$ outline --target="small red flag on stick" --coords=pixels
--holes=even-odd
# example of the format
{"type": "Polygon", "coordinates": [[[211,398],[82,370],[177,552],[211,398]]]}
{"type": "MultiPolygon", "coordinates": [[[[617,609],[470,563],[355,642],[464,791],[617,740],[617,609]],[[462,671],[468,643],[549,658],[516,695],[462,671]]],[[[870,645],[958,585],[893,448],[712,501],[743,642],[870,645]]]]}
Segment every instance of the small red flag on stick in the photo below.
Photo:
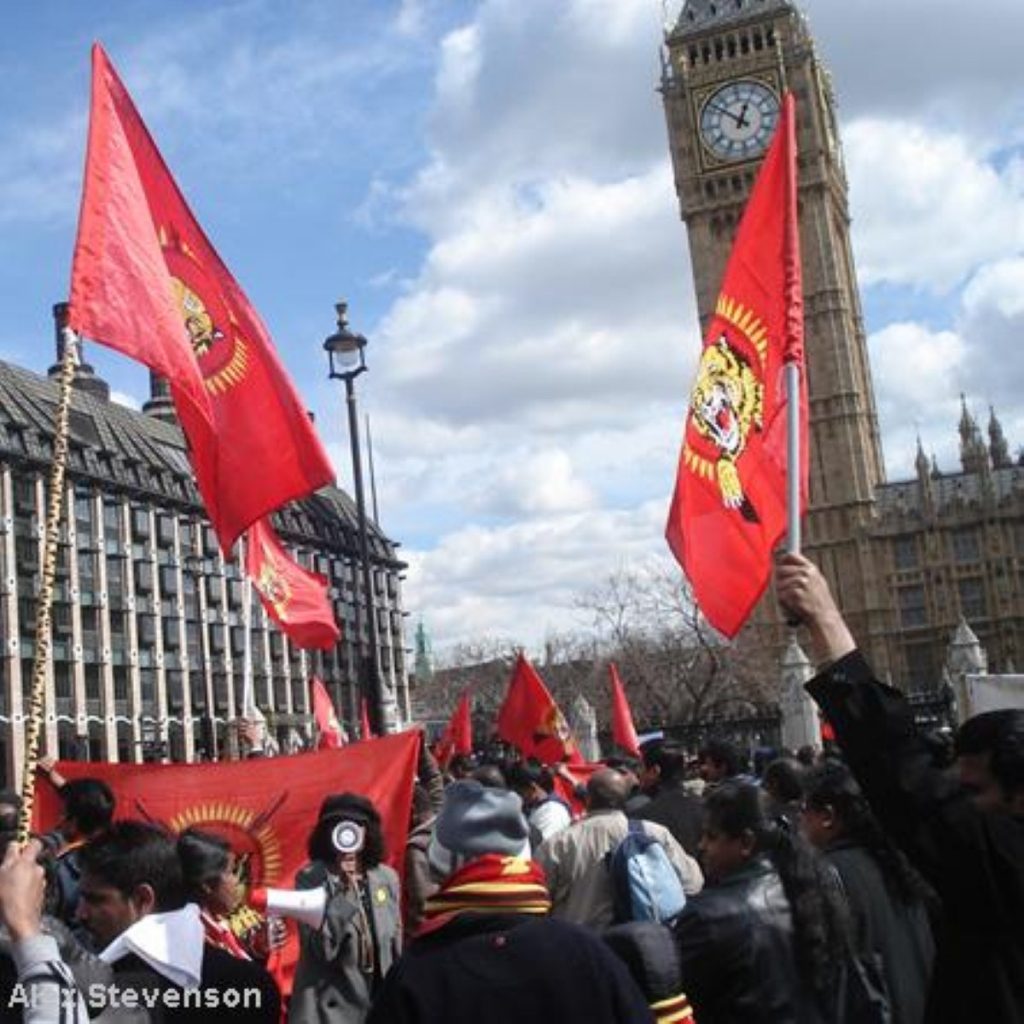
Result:
{"type": "Polygon", "coordinates": [[[799,474],[800,507],[807,507],[807,424],[806,377],[803,371],[803,307],[797,212],[795,118],[793,97],[787,93],[776,134],[761,167],[738,230],[704,346],[691,399],[666,533],[669,546],[692,584],[696,599],[707,620],[729,638],[739,631],[768,584],[773,552],[787,527],[787,472],[799,474]],[[787,407],[783,368],[787,363],[798,370],[800,465],[787,468],[787,407]]]}
{"type": "Polygon", "coordinates": [[[370,723],[367,700],[365,697],[361,699],[360,711],[361,719],[360,723],[361,733],[361,739],[365,740],[375,738],[370,723]]]}
{"type": "Polygon", "coordinates": [[[245,570],[259,594],[265,610],[295,645],[302,648],[330,649],[337,644],[340,634],[328,595],[328,584],[325,578],[300,566],[286,552],[268,520],[262,519],[250,527],[246,535],[245,570]]]}
{"type": "Polygon", "coordinates": [[[335,709],[324,684],[318,677],[314,676],[311,680],[312,701],[314,715],[319,735],[318,744],[318,749],[339,749],[345,745],[342,730],[335,713],[335,709]]]}
{"type": "Polygon", "coordinates": [[[437,746],[437,760],[442,767],[446,767],[454,755],[470,755],[473,750],[471,710],[471,701],[468,689],[462,695],[437,746]]]}
{"type": "Polygon", "coordinates": [[[614,742],[621,748],[635,757],[639,757],[640,753],[638,740],[629,703],[615,663],[610,661],[609,670],[612,692],[612,729],[614,742]]]}
{"type": "Polygon", "coordinates": [[[497,732],[501,738],[517,747],[527,757],[533,757],[544,763],[553,764],[565,761],[582,761],[581,756],[563,715],[541,678],[521,651],[516,660],[506,697],[497,717],[497,732]]]}

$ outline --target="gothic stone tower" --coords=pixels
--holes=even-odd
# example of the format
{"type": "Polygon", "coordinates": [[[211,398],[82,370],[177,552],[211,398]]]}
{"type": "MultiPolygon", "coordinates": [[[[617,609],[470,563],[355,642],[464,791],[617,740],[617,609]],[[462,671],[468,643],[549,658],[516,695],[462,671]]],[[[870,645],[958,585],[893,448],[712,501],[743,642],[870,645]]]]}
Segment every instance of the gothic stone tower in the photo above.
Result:
{"type": "MultiPolygon", "coordinates": [[[[804,527],[804,552],[823,569],[858,639],[882,676],[891,668],[885,635],[890,616],[884,577],[875,567],[869,528],[875,514],[875,489],[885,478],[864,330],[850,243],[847,187],[829,76],[817,58],[806,21],[791,0],[686,0],[675,26],[667,32],[662,88],[681,216],[686,224],[702,328],[710,319],[733,236],[755,176],[778,119],[781,93],[787,87],[796,95],[799,162],[799,215],[804,274],[807,369],[810,401],[810,511],[804,527]]],[[[784,638],[775,603],[769,596],[761,602],[751,628],[751,638],[782,653],[784,638]]]]}

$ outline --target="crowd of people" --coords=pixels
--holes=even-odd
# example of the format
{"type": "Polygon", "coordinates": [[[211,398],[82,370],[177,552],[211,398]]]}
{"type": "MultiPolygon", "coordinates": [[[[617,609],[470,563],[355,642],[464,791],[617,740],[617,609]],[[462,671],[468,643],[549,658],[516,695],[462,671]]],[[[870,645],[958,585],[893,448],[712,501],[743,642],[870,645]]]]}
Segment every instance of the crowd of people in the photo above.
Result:
{"type": "Polygon", "coordinates": [[[285,938],[274,913],[245,929],[230,926],[246,897],[233,850],[225,838],[192,828],[174,836],[160,825],[118,817],[111,789],[94,778],[62,783],[63,817],[56,831],[20,847],[13,839],[19,796],[0,792],[0,1021],[211,1021],[226,1012],[239,1021],[341,1024],[505,1022],[849,1024],[944,1022],[1024,1023],[1024,711],[991,712],[967,721],[956,735],[951,765],[917,728],[903,695],[873,678],[816,567],[795,554],[782,559],[775,578],[779,599],[808,628],[822,670],[808,687],[835,729],[837,749],[803,760],[785,752],[755,767],[724,737],[691,751],[665,737],[642,745],[641,760],[611,759],[586,775],[505,755],[455,758],[444,772],[425,748],[421,753],[403,864],[389,863],[380,814],[366,796],[328,792],[307,837],[308,864],[296,875],[298,957],[287,998],[265,965],[285,938]]]}

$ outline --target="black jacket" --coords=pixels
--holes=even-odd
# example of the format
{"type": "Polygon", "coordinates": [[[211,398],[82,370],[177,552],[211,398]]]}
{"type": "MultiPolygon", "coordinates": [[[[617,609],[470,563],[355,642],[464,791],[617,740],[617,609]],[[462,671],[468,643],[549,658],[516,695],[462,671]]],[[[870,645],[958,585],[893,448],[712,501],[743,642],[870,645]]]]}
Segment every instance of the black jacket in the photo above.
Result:
{"type": "Polygon", "coordinates": [[[657,793],[650,801],[633,811],[627,811],[629,817],[654,822],[665,826],[690,856],[697,857],[704,816],[702,800],[685,790],[682,784],[668,784],[660,787],[657,793]]]}
{"type": "Polygon", "coordinates": [[[877,862],[865,848],[850,842],[840,841],[825,848],[825,857],[837,872],[850,913],[855,951],[863,958],[876,957],[886,983],[894,1024],[920,1024],[924,1017],[934,957],[934,944],[928,915],[923,902],[906,903],[889,889],[877,862]]]}
{"type": "Polygon", "coordinates": [[[595,934],[568,922],[526,915],[474,913],[460,913],[437,930],[415,939],[388,975],[365,1024],[524,1024],[653,1024],[653,1018],[644,997],[622,963],[595,934]]]}
{"type": "Polygon", "coordinates": [[[828,716],[844,754],[879,820],[941,897],[945,920],[937,935],[937,954],[928,1014],[928,1021],[977,1021],[1024,1024],[1024,821],[1011,815],[981,812],[946,773],[935,767],[928,746],[914,726],[911,709],[900,692],[875,680],[861,653],[854,651],[825,670],[806,687],[828,716]]]}
{"type": "Polygon", "coordinates": [[[674,925],[681,956],[683,989],[692,1003],[695,1019],[701,1024],[800,1024],[820,1021],[811,996],[807,994],[796,969],[790,908],[777,873],[767,860],[755,859],[749,865],[692,897],[674,925]]]}

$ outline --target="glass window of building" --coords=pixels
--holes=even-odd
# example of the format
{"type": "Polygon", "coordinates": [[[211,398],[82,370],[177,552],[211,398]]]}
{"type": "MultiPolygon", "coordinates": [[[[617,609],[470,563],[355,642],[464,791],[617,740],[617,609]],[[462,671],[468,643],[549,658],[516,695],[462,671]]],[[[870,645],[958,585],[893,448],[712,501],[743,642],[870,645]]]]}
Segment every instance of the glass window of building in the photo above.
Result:
{"type": "Polygon", "coordinates": [[[926,614],[924,587],[920,586],[912,586],[908,587],[902,587],[898,590],[901,623],[905,627],[916,627],[926,625],[926,614]]]}
{"type": "Polygon", "coordinates": [[[952,532],[952,545],[954,561],[961,564],[975,562],[980,559],[980,543],[977,529],[963,529],[952,532]]]}
{"type": "Polygon", "coordinates": [[[911,535],[894,538],[893,545],[895,566],[897,570],[907,570],[917,568],[919,563],[918,558],[917,538],[911,535]]]}
{"type": "Polygon", "coordinates": [[[960,601],[961,613],[969,622],[988,617],[987,604],[983,580],[979,578],[970,578],[958,581],[958,589],[960,601]]]}

